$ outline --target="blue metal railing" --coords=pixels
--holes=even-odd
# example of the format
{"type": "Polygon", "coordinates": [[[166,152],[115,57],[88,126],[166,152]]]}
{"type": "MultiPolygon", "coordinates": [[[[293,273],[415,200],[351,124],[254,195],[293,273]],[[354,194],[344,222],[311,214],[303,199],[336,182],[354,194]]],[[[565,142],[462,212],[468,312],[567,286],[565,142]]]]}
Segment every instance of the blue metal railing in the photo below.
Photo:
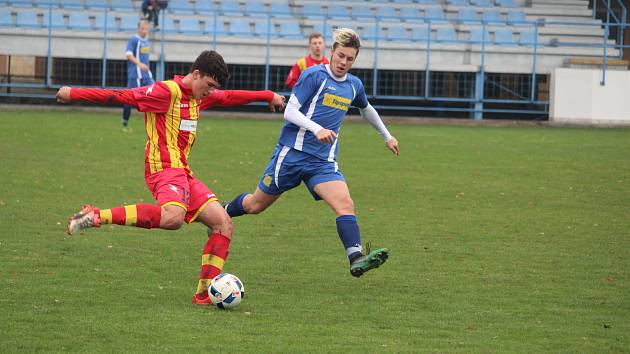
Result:
{"type": "MultiPolygon", "coordinates": [[[[516,99],[489,99],[484,91],[486,84],[486,57],[488,53],[488,46],[494,43],[487,37],[489,24],[497,28],[497,23],[481,20],[477,22],[482,32],[481,40],[437,39],[432,38],[433,30],[442,23],[452,22],[443,18],[421,18],[426,22],[428,35],[426,39],[412,42],[426,44],[426,49],[418,49],[424,51],[424,90],[422,96],[391,96],[379,94],[379,54],[382,42],[387,40],[380,31],[381,22],[391,19],[387,17],[372,18],[370,24],[374,24],[375,32],[372,41],[374,48],[371,97],[380,99],[417,100],[471,104],[471,108],[438,107],[439,110],[458,112],[463,111],[470,112],[474,119],[482,119],[484,111],[489,113],[497,111],[485,108],[483,104],[522,104],[544,106],[544,110],[521,110],[517,112],[536,114],[546,113],[548,101],[537,100],[536,95],[537,71],[537,61],[540,55],[539,48],[551,46],[568,47],[601,48],[604,62],[602,69],[602,79],[601,84],[605,86],[606,74],[606,63],[609,48],[618,50],[621,57],[624,48],[630,47],[623,44],[623,31],[628,25],[626,8],[620,0],[616,0],[620,10],[618,14],[613,11],[610,0],[599,0],[606,9],[606,20],[600,24],[588,23],[577,21],[521,21],[511,22],[506,28],[523,25],[534,29],[533,43],[519,44],[511,44],[531,49],[531,80],[529,86],[529,93],[525,96],[512,94],[516,99]],[[434,43],[445,44],[467,44],[478,45],[479,49],[471,52],[479,54],[479,68],[475,75],[474,94],[472,98],[464,97],[444,97],[432,95],[430,87],[432,77],[431,64],[434,43]],[[549,43],[541,42],[539,38],[539,27],[551,25],[594,26],[604,27],[603,44],[568,42],[549,43]],[[618,43],[612,45],[607,42],[611,26],[618,29],[618,43]]],[[[31,88],[58,88],[52,82],[52,48],[53,30],[52,17],[53,7],[51,3],[47,8],[48,16],[48,43],[46,63],[46,76],[43,84],[10,83],[0,83],[0,87],[31,88]]],[[[160,19],[161,27],[159,43],[160,47],[156,78],[162,81],[165,77],[166,52],[165,52],[167,11],[161,11],[160,19]]],[[[110,14],[108,6],[103,6],[103,37],[102,74],[101,87],[106,87],[107,77],[107,60],[109,24],[108,18],[110,14]]],[[[270,88],[270,51],[272,47],[273,18],[267,15],[264,82],[265,89],[270,88]]],[[[223,34],[223,29],[218,29],[219,13],[215,11],[212,17],[212,32],[209,36],[213,48],[217,48],[217,34],[223,34]]],[[[45,97],[52,97],[52,95],[36,94],[0,93],[0,96],[45,97]]],[[[406,110],[435,110],[435,107],[419,107],[387,106],[391,108],[406,110]]],[[[328,32],[329,17],[323,16],[321,22],[325,36],[328,32]]],[[[597,0],[594,0],[593,13],[597,11],[597,0]]],[[[507,113],[512,110],[502,110],[507,113]]]]}

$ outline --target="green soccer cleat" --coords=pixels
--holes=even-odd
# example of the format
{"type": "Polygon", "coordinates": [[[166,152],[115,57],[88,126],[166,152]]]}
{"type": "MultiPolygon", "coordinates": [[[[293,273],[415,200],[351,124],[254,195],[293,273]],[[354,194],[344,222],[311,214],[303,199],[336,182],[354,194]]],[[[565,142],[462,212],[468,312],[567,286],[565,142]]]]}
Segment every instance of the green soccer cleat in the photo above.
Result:
{"type": "Polygon", "coordinates": [[[372,269],[377,268],[383,264],[387,259],[389,255],[389,250],[386,248],[380,248],[370,252],[368,248],[367,250],[369,253],[360,257],[353,261],[350,267],[350,272],[352,276],[356,277],[360,277],[364,273],[372,269]]]}

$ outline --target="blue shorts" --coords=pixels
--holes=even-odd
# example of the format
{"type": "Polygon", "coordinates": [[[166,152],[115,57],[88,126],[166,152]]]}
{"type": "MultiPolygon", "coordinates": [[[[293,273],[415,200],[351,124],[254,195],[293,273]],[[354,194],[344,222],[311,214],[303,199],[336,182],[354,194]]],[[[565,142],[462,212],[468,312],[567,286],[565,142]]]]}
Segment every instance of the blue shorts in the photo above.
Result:
{"type": "Polygon", "coordinates": [[[326,161],[309,154],[284,146],[278,144],[259,182],[258,187],[264,192],[271,195],[278,195],[297,186],[303,181],[316,201],[322,198],[315,193],[314,188],[318,184],[331,181],[346,181],[339,170],[336,162],[326,161]]]}

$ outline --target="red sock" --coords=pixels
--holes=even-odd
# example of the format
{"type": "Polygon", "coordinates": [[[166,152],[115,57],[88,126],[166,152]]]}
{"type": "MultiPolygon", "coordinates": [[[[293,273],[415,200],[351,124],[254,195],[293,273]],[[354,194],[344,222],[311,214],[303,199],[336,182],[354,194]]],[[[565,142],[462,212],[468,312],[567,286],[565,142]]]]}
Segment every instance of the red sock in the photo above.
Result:
{"type": "Polygon", "coordinates": [[[143,228],[159,228],[161,216],[161,207],[157,205],[147,204],[138,204],[136,205],[130,205],[109,209],[103,209],[99,211],[101,222],[101,224],[107,224],[130,225],[143,228]]]}
{"type": "Polygon", "coordinates": [[[202,253],[202,263],[199,282],[197,287],[196,294],[197,298],[202,299],[207,297],[207,290],[212,279],[221,273],[225,262],[228,256],[231,239],[219,233],[214,233],[209,236],[202,253]]]}

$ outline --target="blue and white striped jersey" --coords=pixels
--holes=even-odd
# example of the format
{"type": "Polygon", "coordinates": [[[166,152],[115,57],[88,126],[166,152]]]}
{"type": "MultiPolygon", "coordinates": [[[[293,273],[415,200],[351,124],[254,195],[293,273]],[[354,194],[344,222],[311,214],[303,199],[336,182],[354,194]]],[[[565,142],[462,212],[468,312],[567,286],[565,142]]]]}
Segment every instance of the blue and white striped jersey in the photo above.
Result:
{"type": "MultiPolygon", "coordinates": [[[[292,99],[297,99],[300,107],[299,111],[309,119],[323,127],[339,134],[341,124],[350,106],[363,109],[369,105],[363,84],[360,79],[349,73],[342,78],[336,78],[330,71],[329,65],[318,65],[306,69],[301,75],[292,92],[292,99]]],[[[320,144],[313,133],[286,120],[279,138],[279,144],[313,155],[323,160],[336,161],[338,149],[338,138],[332,144],[320,144]]]]}
{"type": "MultiPolygon", "coordinates": [[[[150,45],[148,37],[143,38],[136,34],[129,39],[125,55],[131,54],[135,57],[142,63],[150,67],[150,61],[149,57],[150,53],[150,45]]],[[[130,61],[127,61],[127,70],[128,80],[145,79],[152,79],[150,72],[142,72],[139,67],[130,61]]]]}

